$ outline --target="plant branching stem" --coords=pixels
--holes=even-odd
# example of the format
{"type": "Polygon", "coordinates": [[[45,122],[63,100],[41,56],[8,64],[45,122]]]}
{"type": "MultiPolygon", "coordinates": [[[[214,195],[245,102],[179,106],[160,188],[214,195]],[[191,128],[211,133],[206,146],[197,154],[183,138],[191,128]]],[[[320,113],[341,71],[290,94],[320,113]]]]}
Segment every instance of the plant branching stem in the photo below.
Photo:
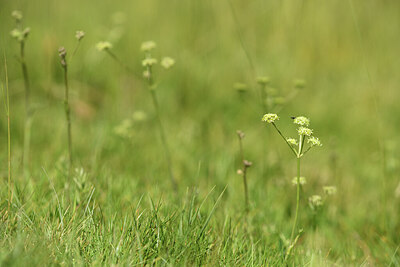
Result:
{"type": "Polygon", "coordinates": [[[153,75],[151,67],[148,67],[147,69],[149,77],[147,79],[149,88],[148,89],[150,92],[152,100],[153,105],[155,110],[160,133],[161,139],[164,149],[168,167],[171,182],[174,190],[177,191],[178,187],[173,171],[171,156],[164,128],[162,122],[160,114],[159,105],[155,89],[154,88],[154,83],[152,75],[153,75]]]}
{"type": "Polygon", "coordinates": [[[30,148],[30,137],[31,133],[32,115],[30,104],[30,85],[29,80],[28,71],[25,59],[25,42],[21,40],[20,45],[20,59],[22,70],[24,82],[25,92],[25,112],[26,114],[24,128],[24,138],[23,161],[23,168],[25,176],[27,176],[28,172],[30,148]]]}
{"type": "Polygon", "coordinates": [[[69,161],[68,172],[68,178],[70,178],[73,161],[72,150],[72,142],[71,121],[70,111],[69,100],[69,94],[68,73],[68,69],[66,63],[64,67],[63,65],[64,73],[65,92],[64,101],[64,107],[66,116],[67,128],[68,148],[68,157],[69,161]]]}
{"type": "Polygon", "coordinates": [[[273,121],[272,124],[279,134],[284,140],[285,142],[289,147],[296,157],[298,157],[298,154],[297,153],[291,145],[290,145],[285,137],[277,127],[275,123],[273,121]]]}

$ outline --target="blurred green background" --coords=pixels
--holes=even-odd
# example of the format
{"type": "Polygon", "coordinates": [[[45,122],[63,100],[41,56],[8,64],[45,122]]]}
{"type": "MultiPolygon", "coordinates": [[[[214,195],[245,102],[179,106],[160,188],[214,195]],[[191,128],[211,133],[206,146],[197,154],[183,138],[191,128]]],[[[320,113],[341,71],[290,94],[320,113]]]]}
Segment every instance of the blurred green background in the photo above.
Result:
{"type": "MultiPolygon", "coordinates": [[[[77,165],[90,173],[90,180],[96,189],[95,196],[99,204],[122,213],[143,194],[148,193],[156,199],[163,197],[166,202],[174,201],[151,100],[141,76],[143,54],[139,48],[143,41],[154,40],[157,44],[154,57],[172,56],[176,61],[175,67],[168,71],[156,68],[157,90],[162,116],[171,150],[174,171],[179,182],[180,196],[195,187],[203,198],[214,185],[219,193],[228,184],[223,201],[215,218],[216,224],[227,216],[238,216],[243,206],[241,177],[236,174],[240,161],[236,130],[240,129],[246,133],[244,144],[245,158],[253,162],[248,179],[254,225],[287,233],[291,225],[291,212],[295,199],[295,189],[290,183],[295,174],[295,160],[278,135],[260,121],[266,111],[261,109],[257,76],[268,76],[278,95],[286,98],[284,105],[270,112],[280,112],[279,125],[288,136],[296,134],[289,116],[304,115],[311,118],[311,126],[324,145],[304,157],[302,173],[309,179],[304,191],[303,209],[307,210],[307,196],[322,193],[322,185],[335,185],[338,190],[337,195],[327,201],[321,227],[315,232],[308,231],[301,247],[313,251],[333,264],[376,265],[400,264],[398,249],[400,238],[399,120],[400,48],[400,1],[345,1],[222,1],[206,0],[198,1],[158,0],[136,1],[50,1],[1,0],[0,5],[0,39],[1,53],[7,56],[10,90],[14,184],[30,199],[27,205],[33,212],[41,202],[53,198],[43,168],[56,180],[57,190],[68,190],[68,183],[59,171],[65,159],[67,146],[63,104],[63,75],[58,56],[57,48],[64,45],[70,54],[76,46],[75,30],[83,30],[86,34],[76,55],[69,64],[72,112],[73,148],[77,165]],[[23,24],[32,28],[26,44],[26,57],[32,90],[32,104],[35,110],[32,129],[30,178],[23,177],[21,167],[24,109],[24,88],[18,57],[18,43],[8,34],[16,25],[10,13],[15,9],[23,11],[23,24]],[[137,74],[127,72],[105,53],[95,50],[98,41],[110,41],[113,45],[112,51],[137,74]],[[300,90],[294,88],[294,80],[306,80],[306,87],[300,90]],[[238,82],[247,84],[246,92],[238,92],[233,86],[238,82]],[[42,187],[40,196],[33,196],[42,187]]],[[[3,115],[0,121],[0,149],[2,188],[5,197],[7,184],[6,121],[3,115]]],[[[300,224],[307,231],[307,221],[304,217],[300,224]]],[[[268,236],[270,229],[259,232],[268,236]]]]}

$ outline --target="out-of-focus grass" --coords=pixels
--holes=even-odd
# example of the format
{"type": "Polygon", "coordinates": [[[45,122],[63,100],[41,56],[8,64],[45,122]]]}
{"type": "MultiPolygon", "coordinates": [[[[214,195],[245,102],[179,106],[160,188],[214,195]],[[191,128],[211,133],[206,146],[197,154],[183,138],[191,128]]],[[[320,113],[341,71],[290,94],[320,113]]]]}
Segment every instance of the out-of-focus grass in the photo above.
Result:
{"type": "MultiPolygon", "coordinates": [[[[137,263],[141,261],[176,264],[281,264],[283,244],[280,234],[289,235],[296,192],[290,183],[295,171],[292,157],[275,135],[259,121],[265,111],[260,108],[255,75],[267,75],[280,94],[287,95],[292,92],[294,79],[304,79],[308,84],[294,100],[286,104],[279,115],[284,118],[294,115],[309,115],[324,145],[322,149],[305,157],[302,172],[307,177],[300,223],[305,232],[296,251],[296,264],[329,265],[399,265],[399,198],[395,192],[399,182],[398,134],[400,115],[397,106],[400,63],[400,39],[398,35],[400,4],[396,2],[356,1],[329,2],[311,1],[231,1],[236,14],[236,22],[228,1],[44,1],[3,1],[0,5],[0,46],[8,58],[10,86],[13,168],[16,197],[11,213],[7,213],[7,132],[5,115],[1,120],[0,160],[2,215],[0,258],[5,263],[73,263],[74,258],[80,263],[137,263]],[[158,92],[180,190],[175,196],[170,187],[154,113],[143,81],[131,75],[105,55],[95,50],[95,43],[106,39],[114,44],[113,50],[140,77],[142,71],[140,43],[151,39],[157,42],[156,57],[171,56],[176,59],[176,66],[170,72],[162,73],[158,92]],[[32,29],[26,45],[26,57],[32,85],[32,105],[36,108],[32,129],[31,178],[27,180],[22,175],[21,166],[23,131],[23,82],[18,61],[18,45],[8,34],[15,26],[10,14],[15,8],[23,11],[25,25],[32,29]],[[84,30],[87,34],[69,68],[75,159],[88,175],[69,182],[65,176],[66,150],[63,105],[62,70],[57,59],[57,48],[63,44],[71,53],[76,43],[75,30],[84,30]],[[240,166],[236,133],[237,128],[245,132],[244,146],[246,158],[254,163],[248,173],[251,210],[248,223],[243,220],[242,180],[234,172],[240,166]],[[317,228],[312,230],[306,197],[322,192],[322,185],[337,185],[338,193],[326,203],[317,228]],[[118,135],[114,129],[138,110],[148,114],[145,121],[134,121],[128,129],[129,136],[118,135]],[[205,237],[197,238],[215,201],[227,184],[226,190],[207,226],[205,237]],[[190,225],[191,210],[196,208],[215,185],[214,190],[190,225]],[[248,90],[241,98],[232,86],[237,82],[249,84],[248,90]],[[149,197],[162,203],[159,216],[151,207],[149,197]],[[134,221],[142,211],[143,227],[135,231],[134,221]],[[195,194],[187,192],[197,191],[200,198],[189,208],[184,208],[195,194]],[[255,66],[253,71],[237,33],[255,66]],[[60,225],[60,210],[70,224],[60,225]],[[135,208],[142,194],[143,203],[135,208]],[[148,243],[138,239],[147,237],[148,243]]],[[[281,127],[290,131],[284,119],[281,127]]]]}

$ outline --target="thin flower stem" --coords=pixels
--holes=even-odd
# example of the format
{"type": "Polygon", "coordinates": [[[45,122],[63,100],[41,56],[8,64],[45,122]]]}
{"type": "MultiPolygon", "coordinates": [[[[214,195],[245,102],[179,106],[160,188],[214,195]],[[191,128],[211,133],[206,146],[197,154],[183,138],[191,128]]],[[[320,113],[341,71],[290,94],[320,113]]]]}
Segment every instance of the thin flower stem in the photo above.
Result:
{"type": "Polygon", "coordinates": [[[8,182],[9,194],[8,211],[10,208],[10,206],[12,202],[13,195],[11,179],[11,137],[10,116],[10,109],[9,96],[8,75],[8,71],[6,58],[4,56],[5,76],[5,82],[6,92],[4,102],[6,111],[7,121],[7,141],[8,161],[8,182]]]}
{"type": "Polygon", "coordinates": [[[73,162],[72,149],[72,140],[71,121],[70,111],[69,100],[69,92],[68,75],[67,66],[65,66],[64,69],[64,76],[65,90],[64,107],[66,116],[67,126],[68,146],[69,166],[69,175],[67,176],[70,176],[73,162]]]}
{"type": "Polygon", "coordinates": [[[245,197],[245,210],[247,214],[249,211],[249,198],[248,193],[247,176],[247,168],[248,168],[244,163],[243,174],[244,189],[245,197]]]}
{"type": "Polygon", "coordinates": [[[173,172],[171,156],[166,136],[164,128],[162,122],[159,109],[159,105],[155,89],[152,87],[154,87],[154,83],[152,75],[152,70],[150,66],[148,66],[147,69],[149,76],[147,79],[148,83],[148,89],[150,92],[153,104],[156,114],[158,124],[161,138],[165,153],[171,182],[174,190],[176,191],[178,190],[178,186],[174,175],[173,172]]]}
{"type": "Polygon", "coordinates": [[[272,124],[279,134],[284,140],[285,142],[289,147],[296,157],[298,157],[298,154],[294,149],[288,142],[287,140],[281,132],[277,127],[273,121],[272,124]]]}
{"type": "Polygon", "coordinates": [[[113,53],[110,49],[105,49],[106,52],[120,65],[126,70],[130,73],[133,74],[135,74],[133,70],[128,66],[121,61],[117,56],[117,55],[113,53]]]}
{"type": "Polygon", "coordinates": [[[24,134],[23,157],[23,168],[25,176],[27,176],[28,172],[29,161],[30,147],[30,142],[31,128],[32,120],[31,115],[32,117],[30,106],[30,86],[28,72],[26,63],[25,58],[25,42],[21,40],[20,45],[20,61],[23,75],[25,91],[25,113],[26,113],[24,129],[24,134]]]}
{"type": "Polygon", "coordinates": [[[290,246],[287,252],[285,259],[290,256],[291,251],[293,248],[295,244],[293,243],[294,241],[294,235],[296,228],[298,219],[299,211],[300,193],[300,164],[301,158],[299,157],[297,157],[297,187],[296,206],[295,217],[291,233],[290,240],[290,246]]]}

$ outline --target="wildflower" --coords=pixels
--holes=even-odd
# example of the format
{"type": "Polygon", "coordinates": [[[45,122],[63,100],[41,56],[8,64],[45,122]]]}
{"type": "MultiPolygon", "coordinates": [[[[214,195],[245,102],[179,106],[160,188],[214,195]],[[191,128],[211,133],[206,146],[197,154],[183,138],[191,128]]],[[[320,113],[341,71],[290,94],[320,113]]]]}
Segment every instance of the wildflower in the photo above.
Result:
{"type": "Polygon", "coordinates": [[[310,145],[312,146],[310,147],[317,146],[322,146],[322,144],[319,139],[319,138],[312,136],[307,139],[307,143],[312,143],[310,145]]]}
{"type": "Polygon", "coordinates": [[[141,50],[145,52],[149,52],[155,48],[156,48],[156,43],[153,41],[145,41],[147,42],[143,42],[141,45],[141,50]]]}
{"type": "Polygon", "coordinates": [[[239,138],[242,139],[245,137],[245,133],[240,130],[237,130],[236,132],[239,138]]]}
{"type": "Polygon", "coordinates": [[[244,159],[243,163],[245,167],[249,167],[252,166],[253,163],[249,161],[245,160],[244,159]]]}
{"type": "Polygon", "coordinates": [[[306,126],[308,127],[310,123],[310,119],[307,118],[303,116],[298,116],[300,117],[295,117],[293,122],[298,125],[302,126],[306,126]]]}
{"type": "Polygon", "coordinates": [[[270,80],[268,77],[262,76],[261,77],[257,77],[257,82],[258,84],[263,85],[269,84],[270,80]]]}
{"type": "Polygon", "coordinates": [[[322,206],[323,205],[322,198],[322,197],[318,195],[314,195],[310,197],[309,198],[309,203],[311,207],[311,208],[315,209],[322,206]]]}
{"type": "Polygon", "coordinates": [[[61,61],[61,65],[64,67],[66,67],[67,63],[66,62],[66,57],[67,53],[64,47],[60,47],[59,50],[58,50],[61,61]]]}
{"type": "Polygon", "coordinates": [[[305,87],[306,83],[304,80],[303,80],[297,79],[299,80],[295,80],[294,83],[294,87],[297,89],[303,89],[305,87]]]}
{"type": "Polygon", "coordinates": [[[84,38],[85,34],[85,32],[81,31],[76,31],[76,35],[75,36],[78,41],[79,41],[84,38]]]}
{"type": "Polygon", "coordinates": [[[292,138],[287,138],[287,142],[292,145],[297,145],[298,144],[296,139],[292,138]]]}
{"type": "Polygon", "coordinates": [[[313,130],[302,126],[300,126],[297,130],[299,135],[311,136],[313,132],[313,130]]]}
{"type": "Polygon", "coordinates": [[[22,41],[22,33],[21,31],[17,29],[13,29],[10,33],[11,36],[19,41],[22,41]]]}
{"type": "Polygon", "coordinates": [[[153,58],[147,58],[142,61],[142,65],[145,67],[151,67],[152,65],[157,64],[157,59],[153,58]]]}
{"type": "Polygon", "coordinates": [[[148,70],[144,70],[146,71],[143,71],[143,77],[146,79],[150,78],[151,75],[149,71],[148,70]]]}
{"type": "MultiPolygon", "coordinates": [[[[307,182],[305,177],[301,176],[299,179],[300,185],[305,185],[307,182]]],[[[292,183],[293,185],[297,185],[297,177],[295,177],[292,179],[292,183]]]]}
{"type": "Polygon", "coordinates": [[[112,48],[112,44],[110,42],[104,41],[100,41],[102,42],[97,43],[96,48],[100,51],[108,50],[112,48]]]}
{"type": "Polygon", "coordinates": [[[238,82],[233,85],[234,89],[238,91],[239,92],[246,92],[248,88],[247,84],[238,82]]]}
{"type": "Polygon", "coordinates": [[[169,69],[175,64],[175,60],[173,58],[169,57],[164,57],[161,62],[161,64],[165,69],[169,69]]]}
{"type": "Polygon", "coordinates": [[[262,121],[269,123],[273,123],[277,120],[279,120],[279,118],[277,114],[268,113],[264,115],[262,119],[262,121]]]}
{"type": "Polygon", "coordinates": [[[147,115],[144,111],[138,110],[139,111],[135,111],[132,115],[133,122],[134,121],[139,122],[147,120],[147,115]]]}
{"type": "Polygon", "coordinates": [[[332,195],[336,194],[337,190],[336,186],[324,186],[323,189],[324,193],[328,195],[332,195]]]}
{"type": "Polygon", "coordinates": [[[22,20],[23,16],[21,11],[15,10],[14,10],[11,15],[17,22],[20,22],[22,20]]]}
{"type": "Polygon", "coordinates": [[[18,29],[13,29],[10,33],[10,35],[18,41],[21,42],[25,40],[28,36],[30,32],[30,28],[26,28],[22,31],[18,29]]]}

